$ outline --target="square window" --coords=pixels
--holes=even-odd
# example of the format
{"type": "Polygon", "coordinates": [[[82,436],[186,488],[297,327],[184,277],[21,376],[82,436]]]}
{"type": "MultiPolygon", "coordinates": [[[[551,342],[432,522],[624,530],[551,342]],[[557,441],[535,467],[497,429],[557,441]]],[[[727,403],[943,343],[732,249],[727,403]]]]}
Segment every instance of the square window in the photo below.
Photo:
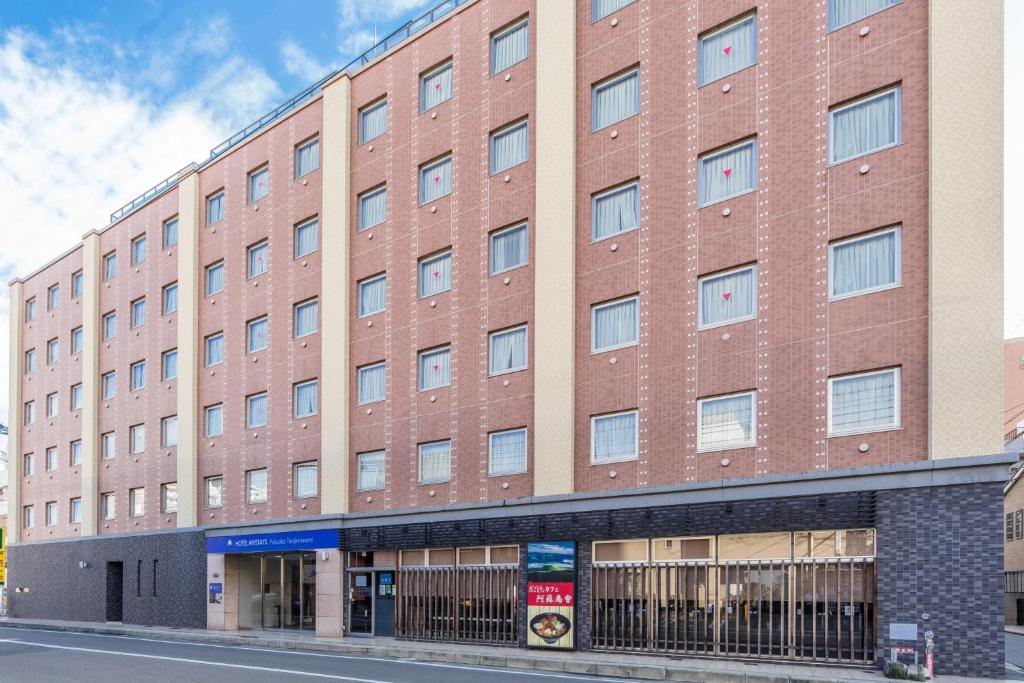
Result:
{"type": "Polygon", "coordinates": [[[698,451],[724,450],[734,448],[752,447],[756,445],[756,426],[754,420],[756,413],[756,392],[746,392],[736,394],[703,399],[698,400],[698,451]]]}
{"type": "Polygon", "coordinates": [[[224,216],[225,202],[225,197],[222,190],[207,198],[207,224],[211,225],[223,220],[224,216]]]}
{"type": "Polygon", "coordinates": [[[385,489],[385,450],[357,454],[357,488],[360,491],[381,490],[385,489]]]}
{"type": "Polygon", "coordinates": [[[178,242],[178,227],[179,225],[178,218],[174,217],[165,221],[162,227],[162,243],[164,248],[169,248],[176,245],[178,242]]]}
{"type": "Polygon", "coordinates": [[[59,361],[59,339],[55,338],[47,341],[47,364],[52,365],[59,361]]]}
{"type": "Polygon", "coordinates": [[[295,258],[301,258],[319,250],[319,226],[318,219],[313,218],[295,226],[295,258]]]}
{"type": "Polygon", "coordinates": [[[529,251],[528,228],[527,222],[498,230],[491,234],[489,239],[490,245],[489,256],[490,276],[509,271],[527,265],[529,251]]]}
{"type": "Polygon", "coordinates": [[[80,466],[82,463],[82,444],[81,440],[77,440],[70,442],[70,466],[80,466]]]}
{"type": "Polygon", "coordinates": [[[421,259],[419,266],[419,298],[424,298],[436,295],[451,289],[452,285],[452,254],[450,250],[437,255],[421,259]]]}
{"type": "Polygon", "coordinates": [[[145,297],[132,301],[130,306],[131,316],[131,327],[136,328],[142,326],[146,321],[146,300],[145,297]]]}
{"type": "Polygon", "coordinates": [[[294,465],[294,498],[300,498],[315,497],[318,492],[318,462],[308,462],[294,465]]]}
{"type": "Polygon", "coordinates": [[[129,454],[139,454],[145,451],[145,424],[137,424],[129,427],[129,454]]]}
{"type": "Polygon", "coordinates": [[[525,428],[489,433],[489,476],[498,476],[522,473],[527,471],[527,433],[525,428]]]}
{"type": "Polygon", "coordinates": [[[114,431],[102,434],[101,439],[101,455],[103,460],[113,459],[116,455],[116,440],[114,431]]]}
{"type": "Polygon", "coordinates": [[[34,453],[27,453],[23,455],[23,476],[30,476],[34,474],[34,453]]]}
{"type": "Polygon", "coordinates": [[[72,298],[77,298],[81,296],[84,290],[84,274],[82,270],[78,270],[73,273],[71,277],[71,294],[72,298]]]}
{"type": "Polygon", "coordinates": [[[639,209],[640,199],[638,182],[631,182],[625,185],[593,195],[591,204],[592,216],[592,243],[639,228],[639,209]]]}
{"type": "Polygon", "coordinates": [[[619,413],[591,417],[591,460],[594,464],[631,460],[638,458],[638,411],[632,410],[619,413]]]}
{"type": "Polygon", "coordinates": [[[50,311],[57,309],[59,307],[60,297],[60,289],[59,285],[53,285],[47,289],[47,309],[50,311]]]}
{"type": "Polygon", "coordinates": [[[178,310],[178,285],[176,281],[165,286],[162,291],[162,298],[163,314],[166,315],[174,312],[178,310]]]}
{"type": "Polygon", "coordinates": [[[419,202],[421,206],[427,204],[451,193],[452,189],[452,159],[450,154],[436,161],[429,163],[421,167],[419,177],[419,202]]]}
{"type": "Polygon", "coordinates": [[[318,332],[319,316],[319,312],[318,299],[313,299],[296,304],[294,308],[294,333],[296,338],[312,334],[318,332]]]}
{"type": "Polygon", "coordinates": [[[247,419],[246,422],[248,429],[266,426],[267,422],[267,393],[264,392],[247,397],[246,402],[247,419]]]}
{"type": "Polygon", "coordinates": [[[102,321],[103,335],[103,340],[108,340],[112,338],[116,335],[116,331],[117,317],[116,312],[110,312],[103,315],[102,321]]]}
{"type": "Polygon", "coordinates": [[[204,480],[205,500],[205,508],[219,508],[223,507],[223,476],[208,477],[204,480]]]}
{"type": "Polygon", "coordinates": [[[756,190],[758,186],[757,165],[757,149],[756,140],[751,140],[702,156],[698,161],[698,186],[699,206],[703,207],[756,190]]]}
{"type": "Polygon", "coordinates": [[[69,502],[70,513],[69,516],[69,523],[74,524],[81,523],[81,498],[72,498],[69,502]]]}
{"type": "Polygon", "coordinates": [[[129,515],[132,517],[139,517],[145,515],[145,489],[141,487],[139,488],[134,488],[129,490],[129,515]]]}
{"type": "Polygon", "coordinates": [[[224,290],[224,262],[219,262],[206,267],[206,296],[211,296],[224,290]]]}
{"type": "Polygon", "coordinates": [[[420,80],[420,111],[424,112],[437,106],[452,97],[453,66],[450,61],[423,74],[420,80]]]}
{"type": "Polygon", "coordinates": [[[224,336],[222,332],[218,332],[205,338],[205,366],[210,367],[224,362],[224,336]]]}
{"type": "Polygon", "coordinates": [[[837,164],[898,145],[901,141],[901,88],[897,87],[832,109],[829,114],[830,163],[837,164]]]}
{"type": "Polygon", "coordinates": [[[363,144],[384,134],[387,128],[387,99],[381,99],[368,105],[359,111],[359,144],[363,144]]]}
{"type": "Polygon", "coordinates": [[[386,219],[387,209],[387,189],[385,185],[362,193],[358,198],[358,232],[383,223],[386,219]]]}
{"type": "Polygon", "coordinates": [[[640,106],[640,92],[639,69],[633,69],[625,73],[605,80],[592,86],[592,130],[597,131],[638,114],[640,106]]]}
{"type": "Polygon", "coordinates": [[[176,482],[161,484],[161,511],[164,513],[174,513],[178,511],[177,486],[176,482]]]}
{"type": "Polygon", "coordinates": [[[268,478],[266,469],[258,469],[246,472],[246,477],[247,499],[248,503],[263,503],[267,502],[267,498],[268,478]]]}
{"type": "Polygon", "coordinates": [[[205,437],[214,437],[222,435],[223,431],[223,408],[222,404],[216,404],[205,408],[205,437]]]}
{"type": "Polygon", "coordinates": [[[269,242],[265,240],[249,247],[247,251],[247,277],[252,278],[262,274],[266,273],[269,267],[269,242]]]}
{"type": "Polygon", "coordinates": [[[83,386],[80,382],[70,387],[70,410],[79,410],[82,408],[83,394],[83,386]]]}
{"type": "Polygon", "coordinates": [[[35,350],[30,348],[25,354],[25,374],[30,373],[35,371],[35,350]]]}
{"type": "Polygon", "coordinates": [[[757,266],[749,266],[717,274],[703,277],[698,279],[698,312],[699,328],[704,329],[756,318],[757,294],[757,266]]]}
{"type": "Polygon", "coordinates": [[[253,203],[265,197],[269,192],[269,165],[264,167],[250,173],[248,179],[248,189],[249,203],[253,203]]]}
{"type": "Polygon", "coordinates": [[[632,296],[627,298],[592,306],[592,353],[598,353],[619,348],[635,345],[638,341],[639,329],[639,305],[637,296],[632,296]]]}
{"type": "Polygon", "coordinates": [[[140,235],[132,240],[131,245],[131,265],[136,266],[144,262],[147,256],[147,240],[145,235],[140,235]]]}
{"type": "Polygon", "coordinates": [[[420,352],[419,357],[419,391],[425,391],[450,385],[451,359],[451,348],[446,346],[436,349],[420,352]]]}
{"type": "Polygon", "coordinates": [[[101,394],[103,399],[106,400],[113,398],[116,394],[116,371],[110,371],[105,373],[101,377],[101,394]]]}
{"type": "Polygon", "coordinates": [[[296,418],[304,418],[314,416],[318,413],[318,380],[311,380],[296,384],[294,390],[294,414],[296,418]]]}
{"type": "Polygon", "coordinates": [[[358,282],[358,314],[360,318],[378,313],[385,310],[387,289],[386,276],[384,274],[358,282]]]}
{"type": "Polygon", "coordinates": [[[358,387],[357,400],[359,405],[377,402],[385,400],[386,394],[386,365],[383,361],[372,365],[362,367],[358,369],[358,387]]]}
{"type": "Polygon", "coordinates": [[[490,173],[493,175],[526,162],[529,157],[528,132],[528,121],[523,121],[502,129],[492,134],[490,140],[490,173]]]}
{"type": "Polygon", "coordinates": [[[111,279],[117,275],[117,256],[116,251],[104,255],[103,260],[103,279],[106,281],[111,279]]]}
{"type": "Polygon", "coordinates": [[[142,389],[145,387],[145,361],[138,361],[130,365],[130,391],[134,391],[142,389]]]}
{"type": "Polygon", "coordinates": [[[56,447],[47,447],[45,453],[45,467],[47,472],[55,471],[58,467],[58,455],[56,447]]]}
{"type": "Polygon", "coordinates": [[[101,502],[102,516],[104,520],[111,520],[115,518],[116,514],[116,499],[114,493],[103,493],[101,496],[101,502]]]}
{"type": "Polygon", "coordinates": [[[900,427],[900,368],[829,378],[828,429],[830,435],[855,434],[900,427]]]}
{"type": "Polygon", "coordinates": [[[496,74],[528,58],[529,50],[528,21],[525,19],[492,35],[491,40],[491,75],[496,74]]]}
{"type": "Polygon", "coordinates": [[[35,296],[30,298],[25,301],[25,320],[28,322],[34,321],[37,316],[37,309],[35,296]]]}
{"type": "Polygon", "coordinates": [[[758,59],[756,15],[750,15],[701,37],[698,54],[700,78],[700,87],[756,64],[758,59]]]}
{"type": "Polygon", "coordinates": [[[176,349],[172,349],[162,353],[162,380],[167,381],[177,378],[178,353],[176,349]]]}
{"type": "Polygon", "coordinates": [[[419,447],[419,484],[448,482],[451,478],[451,444],[449,440],[422,444],[419,447]]]}
{"type": "Polygon", "coordinates": [[[830,299],[840,299],[901,286],[901,232],[899,227],[829,244],[830,299]]]}
{"type": "Polygon", "coordinates": [[[268,318],[264,315],[263,317],[247,322],[247,348],[250,353],[262,350],[267,347],[268,325],[268,318]]]}
{"type": "Polygon", "coordinates": [[[166,417],[161,419],[161,447],[168,448],[176,446],[178,442],[178,419],[176,415],[166,417]]]}
{"type": "Polygon", "coordinates": [[[84,338],[83,327],[79,326],[71,330],[71,354],[77,354],[83,351],[84,338]]]}
{"type": "Polygon", "coordinates": [[[830,32],[851,24],[869,16],[899,4],[903,0],[828,0],[828,24],[830,32]]]}
{"type": "Polygon", "coordinates": [[[523,370],[527,368],[528,348],[528,334],[526,325],[516,328],[490,333],[489,338],[489,371],[492,376],[523,370]]]}
{"type": "Polygon", "coordinates": [[[592,0],[592,22],[596,22],[606,17],[622,8],[631,4],[637,0],[592,0]]]}
{"type": "Polygon", "coordinates": [[[314,138],[298,146],[295,153],[295,169],[296,177],[301,177],[306,175],[319,168],[320,162],[320,147],[318,138],[314,138]]]}

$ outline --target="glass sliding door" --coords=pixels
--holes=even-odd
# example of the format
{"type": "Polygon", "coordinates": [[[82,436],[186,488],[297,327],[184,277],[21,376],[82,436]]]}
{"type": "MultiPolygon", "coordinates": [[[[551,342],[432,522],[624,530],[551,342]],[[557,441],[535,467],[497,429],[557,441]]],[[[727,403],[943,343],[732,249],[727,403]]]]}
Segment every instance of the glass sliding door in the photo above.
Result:
{"type": "Polygon", "coordinates": [[[303,553],[301,557],[301,567],[302,583],[301,587],[302,608],[301,629],[315,629],[316,599],[316,553],[303,553]]]}
{"type": "Polygon", "coordinates": [[[301,627],[302,611],[301,555],[285,555],[282,559],[282,586],[283,628],[297,629],[301,627]]]}
{"type": "Polygon", "coordinates": [[[282,556],[269,556],[263,558],[264,563],[263,584],[263,621],[262,625],[264,629],[281,628],[283,624],[282,581],[282,556]]]}

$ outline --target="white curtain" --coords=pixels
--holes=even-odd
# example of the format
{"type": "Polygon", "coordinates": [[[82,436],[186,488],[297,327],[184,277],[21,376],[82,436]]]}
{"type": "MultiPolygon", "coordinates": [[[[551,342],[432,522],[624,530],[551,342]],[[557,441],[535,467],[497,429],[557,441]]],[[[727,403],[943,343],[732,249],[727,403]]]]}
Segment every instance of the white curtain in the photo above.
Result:
{"type": "MultiPolygon", "coordinates": [[[[104,279],[109,280],[117,275],[117,255],[115,252],[104,257],[104,279]]],[[[35,318],[34,311],[33,314],[27,317],[31,320],[35,318]]]]}
{"type": "Polygon", "coordinates": [[[266,347],[267,343],[267,336],[268,320],[265,318],[249,323],[249,332],[248,349],[250,352],[259,350],[266,347]]]}
{"type": "Polygon", "coordinates": [[[174,416],[163,419],[163,447],[169,447],[177,445],[178,437],[178,421],[176,416],[174,416]]]}
{"type": "Polygon", "coordinates": [[[363,111],[360,116],[360,145],[379,136],[385,133],[387,125],[387,103],[386,100],[363,111]]]}
{"type": "Polygon", "coordinates": [[[133,390],[139,389],[145,387],[145,361],[136,363],[131,366],[132,375],[131,380],[131,386],[133,390]]]}
{"type": "Polygon", "coordinates": [[[633,298],[593,309],[593,334],[592,347],[594,351],[622,346],[637,342],[638,328],[638,300],[633,298]]]}
{"type": "Polygon", "coordinates": [[[82,461],[82,441],[74,441],[71,445],[71,465],[80,465],[82,461]]]}
{"type": "Polygon", "coordinates": [[[420,483],[437,483],[450,481],[451,475],[451,446],[450,441],[428,444],[423,444],[419,446],[420,464],[420,483]]]}
{"type": "Polygon", "coordinates": [[[451,193],[452,182],[451,169],[451,157],[447,157],[439,162],[430,165],[423,168],[420,173],[420,204],[425,204],[451,193]]]}
{"type": "Polygon", "coordinates": [[[248,500],[250,503],[255,502],[265,502],[267,498],[267,469],[260,469],[247,472],[248,488],[248,500]]]}
{"type": "Polygon", "coordinates": [[[248,418],[247,423],[248,427],[262,426],[267,423],[267,394],[260,394],[248,398],[248,418]]]}
{"type": "Polygon", "coordinates": [[[490,435],[490,475],[496,475],[518,473],[526,470],[526,430],[519,429],[509,431],[494,433],[490,435]]]}
{"type": "Polygon", "coordinates": [[[131,516],[143,516],[145,513],[145,489],[142,488],[130,489],[130,512],[131,516]]]}
{"type": "Polygon", "coordinates": [[[132,327],[138,327],[146,323],[146,299],[142,299],[132,303],[132,327]]]}
{"type": "Polygon", "coordinates": [[[419,359],[419,390],[422,391],[449,385],[451,381],[451,351],[449,346],[441,349],[421,353],[419,359]]]}
{"type": "MultiPolygon", "coordinates": [[[[107,372],[102,377],[102,395],[105,400],[116,395],[116,376],[115,372],[107,372]]],[[[30,403],[26,407],[30,405],[34,408],[34,404],[30,403]]]]}
{"type": "Polygon", "coordinates": [[[206,294],[211,295],[222,291],[224,287],[224,267],[222,263],[207,269],[207,279],[206,294]]]}
{"type": "Polygon", "coordinates": [[[358,490],[376,490],[383,489],[385,485],[385,451],[375,451],[377,452],[364,453],[357,455],[358,465],[358,490]]]}
{"type": "Polygon", "coordinates": [[[385,400],[386,392],[386,365],[382,363],[376,365],[360,368],[358,375],[358,403],[363,404],[381,401],[385,400]]]}
{"type": "MultiPolygon", "coordinates": [[[[132,262],[134,266],[145,261],[147,253],[147,241],[145,237],[140,237],[132,242],[132,262]]],[[[54,297],[54,290],[51,290],[50,304],[49,308],[55,308],[54,297]]]]}
{"type": "Polygon", "coordinates": [[[206,365],[211,366],[223,362],[224,358],[223,353],[223,341],[224,339],[222,333],[206,338],[206,365]]]}
{"type": "Polygon", "coordinates": [[[296,227],[295,242],[295,257],[298,258],[309,254],[318,250],[319,246],[319,229],[318,220],[311,220],[296,227]]]}
{"type": "Polygon", "coordinates": [[[163,379],[172,379],[177,377],[177,364],[178,356],[177,351],[171,351],[165,353],[163,357],[163,379]]]}
{"type": "Polygon", "coordinates": [[[509,129],[494,134],[491,141],[491,174],[495,174],[522,163],[528,160],[528,124],[524,122],[509,129]]]}
{"type": "Polygon", "coordinates": [[[318,331],[318,301],[314,300],[296,306],[295,315],[295,337],[307,335],[318,331]]]}
{"type": "Polygon", "coordinates": [[[267,242],[253,247],[248,250],[248,276],[253,277],[266,272],[268,268],[268,256],[269,246],[267,242]]]}
{"type": "Polygon", "coordinates": [[[492,41],[492,68],[491,73],[495,74],[527,58],[528,54],[528,24],[525,22],[520,25],[494,37],[492,41]]]}
{"type": "Polygon", "coordinates": [[[129,431],[130,447],[129,446],[130,453],[142,453],[145,449],[145,425],[138,425],[130,427],[129,431]]]}
{"type": "Polygon", "coordinates": [[[359,207],[358,228],[360,231],[382,223],[386,220],[387,192],[386,187],[362,195],[359,199],[359,207]]]}
{"type": "Polygon", "coordinates": [[[605,85],[599,85],[594,88],[592,107],[593,107],[593,130],[598,130],[635,115],[639,112],[639,71],[634,71],[605,85]]]}
{"type": "Polygon", "coordinates": [[[111,459],[116,457],[116,443],[115,434],[111,432],[102,435],[102,456],[104,460],[111,459]]]}
{"type": "Polygon", "coordinates": [[[251,174],[249,178],[249,201],[254,202],[266,196],[269,191],[269,169],[264,169],[251,174]]]}
{"type": "Polygon", "coordinates": [[[424,77],[421,84],[421,111],[426,111],[451,98],[452,94],[452,67],[450,64],[424,77]]]}
{"type": "Polygon", "coordinates": [[[359,316],[361,317],[373,314],[384,310],[386,306],[386,277],[380,276],[367,281],[361,282],[359,286],[359,316]]]}
{"type": "Polygon", "coordinates": [[[896,425],[895,404],[895,373],[890,371],[862,376],[837,379],[832,380],[831,432],[853,431],[892,426],[896,425]]]}
{"type": "Polygon", "coordinates": [[[745,444],[752,441],[753,433],[753,406],[756,399],[756,394],[739,395],[705,400],[700,403],[700,431],[698,437],[699,448],[709,448],[745,444]]]}
{"type": "Polygon", "coordinates": [[[756,307],[756,272],[753,267],[725,274],[706,278],[700,281],[700,326],[715,325],[755,315],[756,307]]]}
{"type": "Polygon", "coordinates": [[[217,195],[208,199],[208,210],[207,223],[212,224],[222,220],[224,216],[224,197],[223,192],[217,195]]]}
{"type": "Polygon", "coordinates": [[[734,148],[700,159],[700,205],[705,206],[724,199],[744,193],[757,188],[756,142],[752,141],[734,148]]]}
{"type": "Polygon", "coordinates": [[[176,284],[168,286],[164,289],[164,313],[168,313],[176,311],[178,308],[178,288],[176,284]]]}
{"type": "Polygon", "coordinates": [[[431,296],[451,289],[451,251],[439,256],[421,262],[419,272],[419,294],[420,298],[431,296]]]}
{"type": "Polygon", "coordinates": [[[165,484],[163,487],[163,511],[168,513],[177,511],[177,488],[176,484],[165,484]]]}
{"type": "Polygon", "coordinates": [[[592,236],[594,241],[639,227],[639,187],[636,182],[627,186],[596,196],[593,201],[592,236]]]}
{"type": "Polygon", "coordinates": [[[223,409],[219,406],[207,408],[206,413],[206,436],[211,437],[223,434],[223,409]]]}
{"type": "Polygon", "coordinates": [[[298,148],[296,152],[296,176],[299,177],[306,175],[319,167],[319,139],[310,142],[298,148]]]}
{"type": "Polygon", "coordinates": [[[700,45],[700,85],[705,85],[757,63],[756,19],[753,15],[733,25],[702,39],[700,45]]]}
{"type": "Polygon", "coordinates": [[[882,234],[833,245],[832,264],[832,296],[839,296],[894,284],[897,280],[898,232],[890,232],[882,234]]]}
{"type": "Polygon", "coordinates": [[[164,225],[163,232],[163,247],[169,247],[178,243],[178,219],[176,218],[167,221],[164,225]]]}
{"type": "Polygon", "coordinates": [[[490,371],[492,375],[525,368],[527,364],[527,327],[495,333],[490,335],[490,371]]]}
{"type": "Polygon", "coordinates": [[[833,112],[831,116],[831,142],[832,162],[837,162],[866,154],[874,150],[899,143],[899,121],[900,115],[899,90],[897,89],[833,112]]]}
{"type": "Polygon", "coordinates": [[[626,6],[637,0],[593,0],[592,13],[592,20],[597,21],[626,6]]]}
{"type": "Polygon", "coordinates": [[[829,0],[828,6],[829,18],[829,32],[855,22],[863,18],[900,3],[902,0],[829,0]]]}
{"type": "Polygon", "coordinates": [[[632,412],[620,414],[604,416],[594,419],[592,431],[593,449],[593,460],[597,462],[636,457],[637,453],[637,413],[632,412]]]}
{"type": "Polygon", "coordinates": [[[222,501],[223,477],[211,477],[206,479],[206,497],[207,507],[213,508],[222,506],[222,501]]]}
{"type": "Polygon", "coordinates": [[[295,391],[295,413],[296,417],[306,417],[318,414],[318,383],[314,381],[297,385],[295,391]]]}
{"type": "Polygon", "coordinates": [[[528,226],[525,224],[493,234],[490,241],[490,271],[492,275],[518,267],[527,263],[528,259],[528,226]]]}
{"type": "Polygon", "coordinates": [[[317,495],[317,480],[318,468],[317,463],[306,463],[295,466],[295,497],[308,497],[317,495]]]}

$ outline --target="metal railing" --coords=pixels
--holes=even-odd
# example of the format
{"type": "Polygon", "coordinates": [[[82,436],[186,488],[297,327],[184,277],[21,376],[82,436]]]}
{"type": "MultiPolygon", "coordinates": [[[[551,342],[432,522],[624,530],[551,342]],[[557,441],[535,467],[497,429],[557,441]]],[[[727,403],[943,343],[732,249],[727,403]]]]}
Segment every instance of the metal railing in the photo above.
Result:
{"type": "Polygon", "coordinates": [[[112,213],[110,217],[110,222],[113,223],[127,215],[139,207],[149,202],[163,194],[176,185],[179,180],[189,172],[198,168],[197,164],[190,163],[153,187],[149,189],[112,213]]]}
{"type": "Polygon", "coordinates": [[[1007,432],[1004,436],[1004,442],[1007,442],[1019,439],[1024,439],[1024,426],[1018,426],[1007,432]]]}

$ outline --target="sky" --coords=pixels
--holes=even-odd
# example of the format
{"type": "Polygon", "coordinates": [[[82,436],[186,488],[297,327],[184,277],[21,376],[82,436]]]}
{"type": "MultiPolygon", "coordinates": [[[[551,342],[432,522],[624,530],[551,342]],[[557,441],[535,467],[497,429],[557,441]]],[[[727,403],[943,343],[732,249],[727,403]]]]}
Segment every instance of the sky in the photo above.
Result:
{"type": "MultiPolygon", "coordinates": [[[[92,0],[14,0],[0,3],[0,422],[7,423],[8,404],[9,309],[7,281],[28,273],[74,245],[86,231],[106,225],[112,211],[188,163],[205,159],[211,148],[260,115],[352,59],[402,24],[438,4],[438,0],[92,0]]],[[[1024,336],[1024,209],[1005,191],[1006,279],[1005,336],[1024,336]]],[[[1024,31],[1024,0],[1006,0],[1006,74],[1024,74],[1024,42],[1014,39],[1024,31]]],[[[1006,121],[1024,120],[1024,89],[1006,87],[1006,121]]],[[[1024,156],[1024,136],[1017,127],[1006,127],[1006,160],[1024,156]]],[[[1005,164],[1004,188],[1024,188],[1024,166],[1005,164]]]]}

